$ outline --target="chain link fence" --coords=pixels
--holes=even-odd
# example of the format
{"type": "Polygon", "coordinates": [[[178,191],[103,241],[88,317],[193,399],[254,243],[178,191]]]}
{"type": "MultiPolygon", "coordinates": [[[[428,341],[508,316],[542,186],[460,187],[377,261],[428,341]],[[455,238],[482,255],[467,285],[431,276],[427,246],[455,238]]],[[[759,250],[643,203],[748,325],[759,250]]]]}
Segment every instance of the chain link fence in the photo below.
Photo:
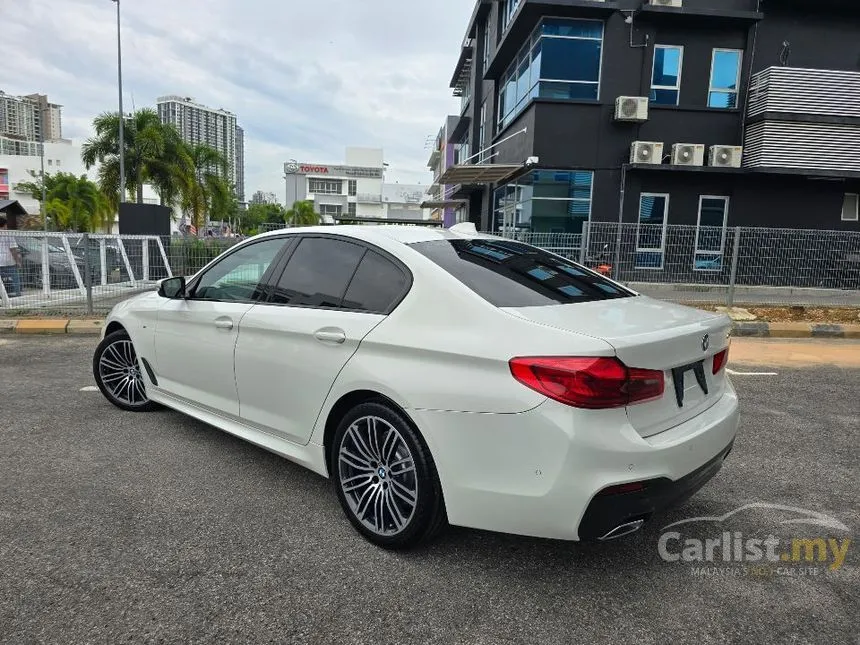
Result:
{"type": "MultiPolygon", "coordinates": [[[[662,299],[691,304],[860,307],[860,233],[814,230],[642,225],[592,222],[585,225],[582,234],[559,233],[509,232],[501,235],[526,242],[603,271],[639,292],[662,299]]],[[[203,238],[49,233],[8,231],[20,249],[21,263],[18,268],[2,267],[0,286],[0,315],[104,315],[117,303],[136,293],[154,289],[160,279],[176,275],[190,276],[240,240],[236,238],[203,238]]]]}
{"type": "Polygon", "coordinates": [[[640,292],[663,299],[694,304],[801,306],[860,306],[860,232],[737,227],[733,228],[626,224],[593,222],[585,224],[582,234],[515,232],[501,234],[551,251],[593,267],[603,266],[617,280],[640,292]]]}

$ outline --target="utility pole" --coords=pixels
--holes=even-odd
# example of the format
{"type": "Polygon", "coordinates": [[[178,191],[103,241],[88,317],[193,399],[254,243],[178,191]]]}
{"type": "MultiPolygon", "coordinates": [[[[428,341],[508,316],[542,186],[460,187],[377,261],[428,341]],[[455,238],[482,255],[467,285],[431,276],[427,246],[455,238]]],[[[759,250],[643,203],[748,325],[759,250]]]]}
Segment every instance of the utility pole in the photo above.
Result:
{"type": "Polygon", "coordinates": [[[120,188],[119,203],[122,204],[125,200],[126,195],[125,184],[124,143],[124,119],[123,102],[122,79],[121,37],[120,14],[120,0],[111,0],[116,3],[117,11],[117,45],[118,67],[118,83],[119,105],[119,158],[120,188]]]}

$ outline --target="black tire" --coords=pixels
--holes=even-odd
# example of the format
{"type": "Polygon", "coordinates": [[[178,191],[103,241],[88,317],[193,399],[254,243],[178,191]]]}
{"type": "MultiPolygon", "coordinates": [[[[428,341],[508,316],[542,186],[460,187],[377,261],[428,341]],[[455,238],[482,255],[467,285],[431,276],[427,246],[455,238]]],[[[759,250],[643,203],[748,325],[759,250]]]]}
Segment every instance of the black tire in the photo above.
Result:
{"type": "Polygon", "coordinates": [[[331,449],[330,471],[340,503],[347,517],[359,533],[375,545],[391,550],[406,549],[430,541],[446,526],[447,522],[442,492],[435,464],[423,439],[403,413],[381,402],[368,402],[359,405],[348,412],[339,423],[331,449]],[[355,442],[355,435],[364,429],[370,432],[370,419],[375,419],[373,432],[377,433],[376,451],[372,446],[365,446],[366,452],[356,455],[363,459],[368,453],[372,456],[383,455],[378,469],[354,468],[351,458],[341,453],[345,448],[351,456],[360,449],[355,442]],[[404,508],[409,506],[409,495],[400,492],[414,485],[417,494],[411,516],[405,518],[404,508]],[[360,517],[361,504],[356,508],[358,497],[368,493],[375,499],[364,506],[365,513],[360,517]],[[395,438],[387,445],[389,428],[395,430],[402,444],[395,438]],[[409,467],[404,463],[408,454],[414,467],[414,472],[400,469],[409,467]],[[382,531],[369,527],[371,515],[375,524],[384,525],[382,531]],[[357,492],[345,489],[362,486],[357,492]],[[398,519],[405,519],[401,526],[397,526],[398,519]],[[396,467],[385,473],[392,463],[396,467]],[[372,504],[374,512],[368,513],[372,504]]]}
{"type": "Polygon", "coordinates": [[[93,375],[99,389],[108,401],[122,410],[136,412],[146,412],[160,409],[159,405],[149,400],[146,394],[144,372],[138,360],[130,338],[125,330],[119,330],[107,335],[98,345],[93,357],[93,375]]]}

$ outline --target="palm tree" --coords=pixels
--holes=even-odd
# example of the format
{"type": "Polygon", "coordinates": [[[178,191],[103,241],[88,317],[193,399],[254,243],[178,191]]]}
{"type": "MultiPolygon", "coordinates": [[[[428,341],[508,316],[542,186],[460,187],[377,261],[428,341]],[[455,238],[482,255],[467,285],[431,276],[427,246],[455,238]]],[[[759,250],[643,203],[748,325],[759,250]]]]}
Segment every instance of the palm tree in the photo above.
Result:
{"type": "Polygon", "coordinates": [[[312,226],[319,224],[319,215],[314,211],[313,202],[308,200],[303,201],[298,201],[294,203],[292,208],[286,212],[285,222],[292,227],[312,226]]]}
{"type": "Polygon", "coordinates": [[[71,229],[76,232],[90,232],[103,228],[112,214],[109,201],[99,188],[84,175],[79,177],[65,173],[59,173],[53,177],[53,184],[48,194],[48,200],[45,211],[54,219],[58,229],[71,229]]]}
{"type": "MultiPolygon", "coordinates": [[[[139,203],[143,202],[143,184],[151,182],[159,193],[163,203],[169,203],[178,197],[181,173],[176,170],[186,162],[183,154],[184,146],[174,126],[162,123],[156,111],[150,108],[143,108],[124,119],[124,135],[126,187],[129,195],[139,203]]],[[[119,201],[119,113],[102,113],[92,121],[96,136],[87,140],[82,149],[82,159],[87,169],[99,162],[99,184],[116,208],[119,201]]]]}
{"type": "Polygon", "coordinates": [[[190,216],[192,223],[200,232],[205,223],[207,213],[209,213],[214,201],[218,206],[223,197],[223,191],[233,192],[222,178],[226,171],[226,162],[223,156],[216,150],[208,146],[200,144],[195,144],[187,149],[188,168],[179,177],[181,198],[181,206],[184,212],[190,216]]]}

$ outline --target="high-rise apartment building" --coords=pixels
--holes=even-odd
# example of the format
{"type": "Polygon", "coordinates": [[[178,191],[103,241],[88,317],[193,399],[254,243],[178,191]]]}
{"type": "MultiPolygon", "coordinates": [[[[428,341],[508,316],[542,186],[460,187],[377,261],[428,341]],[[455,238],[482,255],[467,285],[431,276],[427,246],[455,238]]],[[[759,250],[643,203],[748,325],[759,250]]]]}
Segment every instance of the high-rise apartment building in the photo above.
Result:
{"type": "Polygon", "coordinates": [[[237,200],[241,203],[245,202],[245,193],[244,186],[245,182],[244,171],[244,129],[237,125],[236,128],[236,176],[235,187],[237,200]]]}
{"type": "Polygon", "coordinates": [[[23,156],[37,156],[41,154],[40,147],[44,134],[44,141],[70,143],[62,140],[62,125],[61,106],[50,102],[46,95],[36,94],[24,96],[12,96],[0,90],[0,155],[23,156]]]}
{"type": "Polygon", "coordinates": [[[227,161],[227,178],[235,187],[237,197],[243,201],[244,189],[244,174],[243,133],[236,123],[236,115],[223,109],[214,109],[195,102],[192,98],[172,95],[157,98],[157,110],[162,123],[171,123],[177,128],[183,140],[190,144],[204,144],[220,152],[227,161]]]}

